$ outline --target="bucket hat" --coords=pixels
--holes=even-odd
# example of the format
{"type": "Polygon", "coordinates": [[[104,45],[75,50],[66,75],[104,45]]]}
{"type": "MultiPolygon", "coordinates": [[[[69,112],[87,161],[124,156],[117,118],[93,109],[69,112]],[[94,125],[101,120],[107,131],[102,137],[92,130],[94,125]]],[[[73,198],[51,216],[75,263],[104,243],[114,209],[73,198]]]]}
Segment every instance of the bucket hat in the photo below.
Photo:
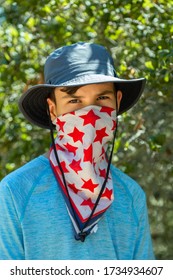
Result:
{"type": "Polygon", "coordinates": [[[40,127],[49,129],[49,120],[47,112],[47,102],[46,100],[53,88],[60,87],[76,86],[109,82],[115,83],[122,92],[122,98],[118,114],[121,114],[129,109],[137,102],[143,91],[145,83],[145,78],[133,79],[128,80],[119,78],[116,73],[112,56],[111,56],[104,46],[92,43],[80,42],[71,45],[60,47],[50,54],[46,60],[44,68],[44,74],[45,84],[39,84],[31,87],[23,94],[19,100],[19,108],[27,120],[40,127]]]}

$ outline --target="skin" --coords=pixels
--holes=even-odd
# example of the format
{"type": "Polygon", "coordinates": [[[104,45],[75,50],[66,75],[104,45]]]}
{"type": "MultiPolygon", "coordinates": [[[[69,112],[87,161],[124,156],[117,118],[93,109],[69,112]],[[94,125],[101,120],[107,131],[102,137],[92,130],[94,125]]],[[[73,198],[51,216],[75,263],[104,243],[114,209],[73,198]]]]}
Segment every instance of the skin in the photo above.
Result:
{"type": "MultiPolygon", "coordinates": [[[[53,122],[55,118],[65,113],[68,113],[82,108],[88,106],[93,105],[102,106],[106,106],[111,108],[116,109],[116,101],[114,85],[113,83],[109,82],[110,83],[93,84],[80,87],[74,94],[70,95],[63,91],[61,90],[64,88],[58,87],[55,90],[55,98],[56,102],[55,102],[49,98],[47,100],[50,112],[51,119],[53,122]]],[[[117,102],[118,108],[119,108],[122,97],[122,93],[119,89],[117,92],[117,102]]]]}

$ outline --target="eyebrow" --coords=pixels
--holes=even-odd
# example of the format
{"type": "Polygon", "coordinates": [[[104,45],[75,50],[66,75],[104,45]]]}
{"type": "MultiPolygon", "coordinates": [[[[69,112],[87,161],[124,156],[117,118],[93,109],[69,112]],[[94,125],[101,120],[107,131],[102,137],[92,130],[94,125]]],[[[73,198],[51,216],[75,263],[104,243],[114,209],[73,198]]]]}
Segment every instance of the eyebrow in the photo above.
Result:
{"type": "MultiPolygon", "coordinates": [[[[80,98],[84,97],[82,96],[76,95],[76,92],[75,92],[71,94],[70,94],[66,92],[64,92],[66,95],[62,97],[62,99],[75,98],[75,97],[80,98]]],[[[106,94],[114,94],[114,90],[103,90],[103,91],[95,95],[98,96],[96,97],[102,96],[106,94]]]]}
{"type": "Polygon", "coordinates": [[[114,94],[114,90],[105,90],[103,91],[98,94],[97,95],[97,96],[101,96],[105,94],[114,94]]]}
{"type": "Polygon", "coordinates": [[[65,93],[66,95],[62,97],[62,99],[75,98],[76,97],[81,98],[83,96],[77,96],[75,95],[76,93],[71,94],[65,93]]]}

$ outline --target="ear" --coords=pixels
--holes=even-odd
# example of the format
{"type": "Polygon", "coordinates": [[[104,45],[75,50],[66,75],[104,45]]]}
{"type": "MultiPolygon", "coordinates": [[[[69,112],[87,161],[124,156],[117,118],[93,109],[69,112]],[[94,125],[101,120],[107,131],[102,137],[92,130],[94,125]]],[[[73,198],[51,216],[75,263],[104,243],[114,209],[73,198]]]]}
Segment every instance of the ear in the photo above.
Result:
{"type": "Polygon", "coordinates": [[[117,100],[118,110],[119,110],[122,97],[122,91],[118,90],[117,93],[117,100]]]}
{"type": "Polygon", "coordinates": [[[50,115],[52,122],[54,121],[57,116],[56,111],[56,106],[54,102],[49,98],[47,98],[47,102],[49,109],[50,115]]]}

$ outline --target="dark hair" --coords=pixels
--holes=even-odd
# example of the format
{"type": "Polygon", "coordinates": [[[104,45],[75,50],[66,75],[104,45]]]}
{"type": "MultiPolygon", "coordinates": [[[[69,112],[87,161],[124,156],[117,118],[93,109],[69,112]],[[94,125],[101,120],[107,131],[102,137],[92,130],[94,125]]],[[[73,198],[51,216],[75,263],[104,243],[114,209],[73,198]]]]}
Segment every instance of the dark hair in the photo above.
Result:
{"type": "Polygon", "coordinates": [[[64,87],[60,90],[64,92],[65,92],[70,95],[72,95],[82,86],[72,86],[68,87],[64,87]]]}
{"type": "Polygon", "coordinates": [[[55,88],[52,88],[48,96],[54,103],[56,103],[55,94],[55,88]]]}

